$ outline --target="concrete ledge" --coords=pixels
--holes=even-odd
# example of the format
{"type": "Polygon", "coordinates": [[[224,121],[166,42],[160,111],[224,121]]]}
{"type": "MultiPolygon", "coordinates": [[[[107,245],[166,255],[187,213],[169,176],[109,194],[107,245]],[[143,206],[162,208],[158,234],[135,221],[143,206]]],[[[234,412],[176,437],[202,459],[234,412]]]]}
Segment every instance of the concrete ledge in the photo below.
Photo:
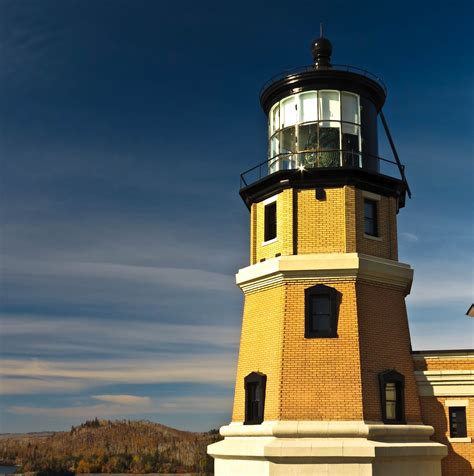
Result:
{"type": "Polygon", "coordinates": [[[322,253],[320,254],[311,254],[284,256],[273,258],[267,260],[239,270],[236,276],[236,282],[244,293],[260,289],[278,283],[289,281],[296,281],[310,278],[339,279],[343,278],[354,279],[364,279],[402,287],[408,295],[410,291],[414,273],[409,265],[395,261],[357,253],[322,253]]]}
{"type": "Polygon", "coordinates": [[[434,432],[433,427],[425,425],[389,425],[378,423],[367,423],[363,421],[268,421],[258,425],[243,425],[242,423],[234,422],[226,426],[221,427],[220,434],[226,437],[272,436],[280,438],[361,438],[383,440],[408,440],[415,441],[421,439],[428,439],[434,432]]]}

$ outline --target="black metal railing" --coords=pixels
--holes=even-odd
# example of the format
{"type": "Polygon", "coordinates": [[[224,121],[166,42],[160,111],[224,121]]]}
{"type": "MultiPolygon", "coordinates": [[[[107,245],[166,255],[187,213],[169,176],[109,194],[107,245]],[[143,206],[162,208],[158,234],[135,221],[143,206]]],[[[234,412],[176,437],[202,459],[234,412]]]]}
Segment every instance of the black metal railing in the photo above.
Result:
{"type": "Polygon", "coordinates": [[[298,172],[302,172],[312,169],[336,169],[340,168],[353,169],[363,169],[375,174],[404,179],[405,166],[383,158],[369,154],[339,149],[327,149],[323,150],[309,150],[296,152],[282,153],[275,156],[247,170],[240,175],[240,188],[246,187],[278,171],[291,170],[298,172]]]}
{"type": "Polygon", "coordinates": [[[370,72],[364,69],[350,65],[332,64],[330,68],[318,69],[313,65],[308,65],[302,66],[281,72],[269,79],[261,88],[260,95],[272,84],[286,77],[302,73],[316,71],[331,71],[329,70],[343,71],[355,73],[368,78],[376,82],[383,90],[386,95],[387,93],[387,87],[381,78],[370,72]]]}

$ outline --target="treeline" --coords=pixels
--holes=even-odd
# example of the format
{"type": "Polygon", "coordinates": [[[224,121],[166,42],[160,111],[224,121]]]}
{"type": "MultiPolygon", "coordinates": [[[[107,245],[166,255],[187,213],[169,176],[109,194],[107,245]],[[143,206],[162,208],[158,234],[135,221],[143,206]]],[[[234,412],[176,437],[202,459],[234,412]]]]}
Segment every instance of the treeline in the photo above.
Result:
{"type": "Polygon", "coordinates": [[[32,472],[53,474],[82,473],[186,473],[213,474],[213,460],[206,454],[206,446],[220,439],[217,431],[213,430],[207,433],[196,433],[180,431],[160,424],[144,421],[100,421],[96,419],[71,428],[70,432],[59,432],[46,436],[27,434],[0,438],[0,464],[13,464],[19,467],[19,473],[32,472]]]}

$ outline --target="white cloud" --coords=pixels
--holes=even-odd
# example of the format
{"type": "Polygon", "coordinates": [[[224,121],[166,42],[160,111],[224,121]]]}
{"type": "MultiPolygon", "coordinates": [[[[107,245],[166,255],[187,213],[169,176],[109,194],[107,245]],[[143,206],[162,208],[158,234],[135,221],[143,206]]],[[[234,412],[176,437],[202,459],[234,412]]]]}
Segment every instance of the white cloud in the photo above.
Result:
{"type": "Polygon", "coordinates": [[[53,408],[41,407],[19,406],[12,406],[8,408],[9,412],[14,414],[59,417],[88,419],[97,417],[100,418],[138,414],[148,411],[148,408],[126,405],[113,405],[100,404],[94,405],[72,407],[57,407],[53,408]]]}
{"type": "Polygon", "coordinates": [[[416,235],[412,233],[406,232],[401,232],[400,234],[400,238],[406,242],[415,243],[419,241],[419,237],[416,235]]]}
{"type": "Polygon", "coordinates": [[[5,374],[0,369],[0,395],[14,395],[27,394],[31,395],[70,392],[75,392],[87,388],[89,384],[85,381],[78,380],[62,379],[22,378],[5,378],[5,374]]]}
{"type": "Polygon", "coordinates": [[[96,395],[91,397],[91,398],[102,401],[119,404],[128,405],[147,405],[151,403],[150,397],[137,396],[129,395],[96,395]]]}
{"type": "Polygon", "coordinates": [[[0,328],[2,335],[11,337],[29,335],[44,339],[52,336],[52,345],[58,345],[61,350],[72,349],[74,344],[78,345],[77,350],[113,348],[124,354],[125,349],[133,347],[142,348],[146,345],[153,345],[156,349],[160,344],[175,345],[201,345],[217,347],[235,348],[238,344],[240,329],[232,326],[179,324],[134,320],[132,325],[129,321],[115,321],[110,317],[94,318],[79,316],[71,316],[56,318],[40,315],[24,314],[16,315],[0,313],[0,328]],[[120,348],[116,349],[119,342],[120,348]],[[63,349],[62,344],[67,344],[63,349]]]}
{"type": "Polygon", "coordinates": [[[229,353],[212,356],[204,355],[162,360],[116,360],[66,361],[60,362],[35,359],[5,359],[0,370],[0,379],[3,379],[1,390],[7,394],[29,394],[50,393],[54,391],[70,392],[82,388],[92,388],[112,384],[149,384],[182,382],[187,383],[208,383],[230,387],[233,383],[235,372],[235,355],[229,353]]]}
{"type": "Polygon", "coordinates": [[[171,400],[161,400],[155,401],[147,397],[136,397],[125,395],[107,395],[107,399],[111,404],[84,405],[65,407],[56,407],[12,406],[8,407],[8,411],[13,414],[73,418],[78,418],[82,419],[89,418],[123,417],[125,415],[151,414],[204,413],[216,414],[225,412],[230,413],[232,402],[228,397],[175,397],[171,400]],[[139,398],[140,400],[132,404],[123,397],[139,398]]]}
{"type": "Polygon", "coordinates": [[[190,289],[220,291],[228,291],[233,288],[233,277],[229,275],[193,268],[161,266],[142,266],[111,262],[61,261],[56,260],[42,261],[23,260],[10,257],[5,257],[2,273],[7,274],[20,274],[28,276],[53,276],[67,278],[106,279],[116,281],[131,281],[139,283],[148,283],[157,285],[168,286],[178,289],[190,289]]]}

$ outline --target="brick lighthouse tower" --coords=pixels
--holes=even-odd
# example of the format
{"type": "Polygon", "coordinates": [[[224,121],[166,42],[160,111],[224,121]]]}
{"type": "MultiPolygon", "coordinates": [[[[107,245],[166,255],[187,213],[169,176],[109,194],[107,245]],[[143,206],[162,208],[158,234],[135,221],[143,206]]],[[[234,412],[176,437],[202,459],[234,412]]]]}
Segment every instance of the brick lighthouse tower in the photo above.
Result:
{"type": "Polygon", "coordinates": [[[423,424],[413,366],[405,300],[411,288],[413,272],[409,265],[398,262],[396,214],[404,207],[409,188],[381,111],[386,98],[386,88],[379,79],[363,70],[331,65],[332,44],[322,36],[312,44],[314,65],[273,79],[265,85],[259,100],[268,119],[269,159],[243,174],[240,194],[250,212],[250,265],[237,273],[237,282],[245,297],[232,422],[220,430],[225,439],[209,447],[218,476],[267,475],[327,475],[440,476],[440,459],[447,453],[444,446],[429,439],[434,429],[423,424]],[[395,162],[378,157],[377,120],[380,115],[396,158],[395,162]]]}

